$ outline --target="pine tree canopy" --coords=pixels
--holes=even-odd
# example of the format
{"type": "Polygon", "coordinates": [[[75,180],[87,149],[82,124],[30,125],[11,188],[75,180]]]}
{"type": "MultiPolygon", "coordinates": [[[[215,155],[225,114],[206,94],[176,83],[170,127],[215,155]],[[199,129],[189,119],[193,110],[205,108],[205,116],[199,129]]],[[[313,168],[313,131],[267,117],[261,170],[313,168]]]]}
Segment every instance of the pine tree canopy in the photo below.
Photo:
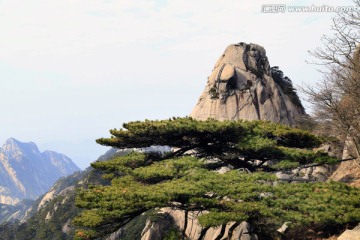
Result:
{"type": "Polygon", "coordinates": [[[299,164],[305,164],[315,162],[331,162],[335,160],[323,153],[310,151],[306,149],[316,147],[321,144],[322,139],[305,131],[274,123],[259,121],[226,121],[222,122],[215,120],[200,121],[190,118],[175,118],[173,119],[158,121],[140,121],[123,124],[123,129],[118,130],[116,129],[110,130],[112,138],[103,138],[96,140],[99,144],[110,146],[122,149],[127,148],[137,148],[148,147],[154,145],[166,145],[178,149],[169,156],[180,156],[187,152],[192,151],[200,158],[205,157],[217,158],[223,161],[233,165],[237,168],[243,167],[253,171],[257,168],[262,168],[265,170],[274,170],[263,165],[266,162],[270,160],[284,163],[278,165],[285,167],[288,162],[292,166],[299,164]]]}
{"type": "Polygon", "coordinates": [[[199,121],[189,118],[176,118],[171,120],[155,121],[131,122],[123,125],[123,129],[110,131],[113,137],[98,139],[99,144],[121,148],[140,148],[155,145],[167,145],[178,149],[165,155],[134,152],[102,162],[94,162],[91,167],[104,172],[103,176],[112,182],[107,186],[91,186],[78,192],[76,203],[84,211],[73,221],[80,227],[77,232],[77,239],[84,239],[100,237],[116,230],[136,217],[154,208],[169,207],[186,211],[200,211],[204,213],[198,218],[203,227],[219,226],[230,221],[247,221],[255,227],[258,233],[270,239],[274,238],[274,232],[285,222],[291,222],[293,234],[310,228],[316,231],[341,228],[347,224],[353,224],[360,221],[360,191],[341,183],[332,182],[326,183],[300,183],[294,184],[279,181],[273,173],[265,172],[278,168],[293,166],[315,162],[334,162],[333,158],[322,152],[314,152],[310,148],[318,146],[323,140],[305,131],[267,122],[256,121],[222,122],[213,120],[199,121]],[[225,166],[229,164],[233,165],[234,169],[222,174],[214,170],[220,165],[225,166]],[[252,172],[242,170],[244,167],[252,172]],[[264,164],[271,160],[271,164],[264,164]]]}

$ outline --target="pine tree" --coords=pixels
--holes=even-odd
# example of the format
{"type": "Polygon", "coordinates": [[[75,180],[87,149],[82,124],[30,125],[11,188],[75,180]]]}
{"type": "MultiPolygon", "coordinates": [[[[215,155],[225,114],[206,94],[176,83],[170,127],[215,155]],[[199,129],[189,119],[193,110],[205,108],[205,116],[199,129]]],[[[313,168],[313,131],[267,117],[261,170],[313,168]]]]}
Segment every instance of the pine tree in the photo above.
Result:
{"type": "Polygon", "coordinates": [[[138,216],[154,208],[171,207],[188,211],[208,211],[198,219],[204,227],[217,226],[232,221],[248,221],[261,233],[271,239],[275,230],[285,222],[292,221],[293,227],[289,234],[296,234],[295,230],[311,228],[315,230],[336,229],[360,221],[360,191],[340,183],[310,183],[292,184],[279,182],[271,172],[279,168],[287,168],[316,162],[321,163],[330,163],[336,160],[322,152],[314,152],[310,148],[318,146],[324,140],[305,131],[267,122],[227,121],[221,122],[213,120],[199,121],[189,118],[175,118],[170,120],[134,122],[124,124],[122,129],[110,131],[113,136],[109,138],[102,138],[97,140],[99,144],[120,148],[141,148],[153,145],[167,145],[177,149],[170,153],[165,154],[151,154],[135,152],[103,162],[96,162],[91,165],[95,168],[104,172],[103,176],[112,181],[110,186],[91,186],[87,189],[82,189],[77,196],[76,205],[84,209],[74,222],[81,227],[77,232],[77,239],[95,238],[116,230],[138,216]],[[221,174],[214,170],[220,166],[229,164],[234,165],[234,170],[221,174]],[[248,169],[250,173],[241,169],[248,169]]]}

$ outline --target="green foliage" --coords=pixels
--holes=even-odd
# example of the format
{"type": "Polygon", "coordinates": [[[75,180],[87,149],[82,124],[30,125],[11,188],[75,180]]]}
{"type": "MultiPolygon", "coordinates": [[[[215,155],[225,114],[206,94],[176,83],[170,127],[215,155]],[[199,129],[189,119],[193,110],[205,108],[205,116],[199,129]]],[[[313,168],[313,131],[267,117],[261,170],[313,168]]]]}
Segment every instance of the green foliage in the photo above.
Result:
{"type": "Polygon", "coordinates": [[[296,90],[293,86],[291,79],[286,76],[284,76],[283,72],[280,70],[278,66],[273,66],[275,67],[271,67],[271,75],[274,80],[280,87],[283,93],[287,95],[293,104],[304,114],[305,110],[298,95],[297,94],[296,90]]]}
{"type": "Polygon", "coordinates": [[[84,226],[89,227],[94,227],[101,224],[103,222],[103,218],[96,210],[94,211],[85,210],[80,213],[79,218],[76,218],[74,222],[75,224],[84,226]]]}
{"type": "Polygon", "coordinates": [[[123,227],[124,231],[122,232],[125,233],[121,236],[121,240],[128,240],[141,239],[141,234],[146,224],[146,222],[149,218],[151,215],[153,211],[151,211],[151,210],[147,212],[138,216],[133,219],[123,227]]]}
{"type": "Polygon", "coordinates": [[[183,239],[182,235],[181,234],[178,229],[177,229],[173,227],[171,228],[170,228],[168,232],[164,238],[163,240],[176,240],[183,239]]]}
{"type": "Polygon", "coordinates": [[[248,215],[246,213],[236,212],[225,212],[217,209],[213,209],[213,211],[209,213],[199,216],[199,222],[200,220],[202,226],[207,227],[215,226],[219,226],[225,223],[232,221],[240,222],[249,220],[248,219],[248,215]]]}
{"type": "Polygon", "coordinates": [[[327,153],[319,151],[314,151],[303,149],[289,148],[283,147],[279,147],[280,150],[283,151],[283,159],[296,163],[303,164],[315,163],[332,164],[337,163],[337,159],[333,157],[329,157],[327,153]]]}
{"type": "MultiPolygon", "coordinates": [[[[113,136],[110,138],[102,138],[96,141],[100,144],[119,148],[148,147],[152,145],[166,145],[180,149],[168,157],[175,156],[179,156],[190,150],[194,150],[198,157],[216,157],[237,167],[245,167],[253,170],[262,164],[255,164],[255,161],[265,162],[269,160],[279,160],[286,159],[297,162],[308,163],[305,157],[295,157],[294,152],[291,152],[285,148],[312,148],[320,145],[323,140],[320,138],[306,131],[268,122],[258,121],[224,121],[222,122],[214,120],[200,121],[190,118],[174,118],[174,119],[158,121],[151,121],[147,120],[142,122],[138,121],[124,124],[123,129],[110,131],[113,136]]],[[[142,165],[146,165],[147,159],[140,159],[135,162],[130,162],[126,165],[122,164],[120,169],[117,160],[112,160],[113,168],[121,172],[126,172],[128,168],[132,168],[142,165]]],[[[325,156],[322,161],[334,161],[331,157],[325,156]]],[[[306,153],[306,149],[300,153],[306,153]]],[[[102,169],[98,165],[96,168],[102,169]]]]}
{"type": "Polygon", "coordinates": [[[65,234],[62,229],[64,225],[69,223],[68,221],[73,218],[79,213],[79,209],[75,207],[75,194],[74,192],[66,196],[59,196],[52,200],[32,217],[24,223],[14,222],[16,223],[7,223],[0,226],[0,230],[1,234],[0,239],[9,240],[9,239],[18,240],[48,239],[73,239],[74,230],[70,223],[69,231],[65,234]],[[50,219],[46,219],[49,213],[51,217],[50,219]]]}
{"type": "Polygon", "coordinates": [[[295,168],[299,167],[299,163],[288,160],[285,160],[281,161],[273,165],[272,164],[272,168],[279,170],[291,169],[295,169],[295,168]]]}
{"type": "MultiPolygon", "coordinates": [[[[114,137],[97,140],[102,144],[121,148],[134,147],[146,147],[152,145],[167,145],[179,148],[176,152],[165,155],[151,155],[133,152],[128,155],[114,158],[108,161],[93,163],[93,167],[104,172],[112,184],[105,186],[99,185],[81,189],[78,193],[76,199],[77,206],[86,209],[73,221],[85,231],[90,230],[96,231],[95,237],[100,237],[115,230],[152,209],[164,207],[172,207],[186,211],[200,211],[205,212],[198,219],[204,227],[217,226],[232,221],[240,222],[246,220],[256,227],[260,233],[265,229],[269,229],[261,234],[270,238],[274,237],[269,233],[273,232],[285,222],[290,221],[296,226],[311,228],[319,231],[328,226],[338,227],[360,221],[360,191],[340,183],[316,183],[298,184],[278,183],[274,174],[256,170],[271,170],[298,166],[302,164],[331,162],[335,160],[322,152],[314,152],[307,148],[320,145],[322,139],[304,131],[276,124],[258,121],[250,122],[242,121],[236,122],[211,120],[200,122],[190,118],[176,118],[171,120],[135,122],[124,124],[124,129],[111,131],[114,137]],[[236,168],[221,175],[213,169],[206,159],[217,157],[224,164],[232,163],[236,168]],[[263,163],[269,160],[276,162],[273,168],[269,169],[256,164],[255,159],[263,163]],[[250,174],[239,170],[243,166],[255,171],[250,174]],[[193,150],[193,156],[182,156],[188,150],[193,150]]],[[[176,234],[169,231],[169,239],[174,238],[176,234]]]]}
{"type": "MultiPolygon", "coordinates": [[[[89,189],[83,189],[77,197],[77,205],[88,209],[75,220],[77,224],[86,227],[91,227],[101,232],[104,225],[121,223],[125,220],[157,207],[171,206],[173,202],[182,203],[178,208],[188,210],[206,210],[210,213],[202,215],[199,219],[201,224],[207,227],[220,225],[232,221],[240,221],[247,220],[256,226],[271,225],[274,229],[281,226],[284,221],[291,221],[296,226],[306,226],[318,229],[331,225],[333,226],[360,221],[360,191],[340,183],[316,183],[300,184],[274,183],[276,180],[273,174],[265,173],[255,173],[249,174],[235,170],[222,174],[207,169],[203,160],[192,157],[183,157],[159,162],[128,171],[125,175],[113,179],[111,186],[96,186],[89,189]]],[[[113,168],[111,163],[108,168],[113,168]]]]}
{"type": "Polygon", "coordinates": [[[111,177],[110,173],[111,174],[113,174],[118,173],[116,174],[126,173],[138,167],[146,165],[146,160],[144,155],[139,153],[133,152],[129,153],[131,154],[126,155],[123,157],[116,157],[106,161],[97,161],[90,164],[93,168],[105,171],[107,173],[109,173],[108,177],[111,177]]]}
{"type": "Polygon", "coordinates": [[[179,178],[183,176],[194,169],[202,166],[202,162],[192,157],[185,157],[181,158],[165,160],[160,162],[156,162],[150,166],[137,168],[133,171],[133,175],[136,180],[146,183],[155,183],[163,181],[168,179],[179,178]]]}
{"type": "Polygon", "coordinates": [[[82,230],[78,229],[80,230],[76,230],[74,237],[74,240],[86,240],[95,238],[97,234],[96,233],[94,230],[88,230],[80,229],[82,230]]]}
{"type": "MultiPolygon", "coordinates": [[[[7,223],[0,226],[0,240],[17,240],[52,239],[60,240],[61,239],[74,239],[75,226],[70,222],[81,211],[75,205],[75,191],[72,190],[72,186],[77,186],[78,181],[86,181],[89,179],[90,171],[85,171],[80,173],[78,172],[66,177],[61,178],[54,184],[53,189],[55,192],[55,197],[45,203],[39,211],[38,208],[43,196],[38,198],[27,212],[27,216],[32,216],[24,222],[7,223]],[[66,228],[66,233],[62,230],[66,224],[66,228]],[[63,194],[59,195],[60,191],[63,194]]],[[[101,183],[98,181],[93,181],[98,184],[101,183]]],[[[95,177],[94,178],[99,179],[99,176],[95,177]]]]}
{"type": "Polygon", "coordinates": [[[209,93],[212,99],[216,99],[219,98],[219,93],[218,93],[216,88],[214,87],[212,87],[209,91],[209,93]]]}

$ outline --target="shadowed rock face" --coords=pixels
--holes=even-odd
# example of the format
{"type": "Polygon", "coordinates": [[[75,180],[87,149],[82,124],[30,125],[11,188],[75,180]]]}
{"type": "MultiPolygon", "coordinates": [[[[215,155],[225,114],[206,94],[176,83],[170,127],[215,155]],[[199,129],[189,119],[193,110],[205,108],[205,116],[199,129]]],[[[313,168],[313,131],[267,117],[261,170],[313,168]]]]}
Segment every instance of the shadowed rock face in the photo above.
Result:
{"type": "Polygon", "coordinates": [[[208,78],[207,84],[190,116],[199,120],[205,120],[209,118],[220,120],[237,120],[241,119],[250,120],[266,120],[290,125],[294,125],[297,118],[304,112],[295,106],[287,95],[283,93],[281,89],[275,82],[271,76],[270,65],[264,48],[256,44],[239,43],[228,46],[223,54],[217,62],[211,74],[208,78]]]}
{"type": "MultiPolygon", "coordinates": [[[[348,159],[355,158],[354,160],[342,162],[330,178],[333,180],[338,181],[342,181],[347,182],[350,186],[360,187],[360,159],[357,155],[356,148],[353,140],[349,135],[345,141],[345,145],[343,151],[342,159],[348,159]]],[[[359,230],[360,232],[360,227],[359,230]]]]}
{"type": "MultiPolygon", "coordinates": [[[[198,217],[203,214],[207,214],[209,212],[203,211],[204,212],[194,211],[186,212],[182,210],[167,208],[162,208],[155,219],[156,221],[148,220],[145,227],[142,232],[141,236],[141,240],[154,240],[163,239],[170,227],[172,226],[186,236],[186,239],[193,240],[223,240],[227,239],[234,240],[258,240],[257,235],[253,233],[253,228],[249,223],[245,222],[238,223],[234,222],[230,222],[217,227],[205,228],[201,226],[198,220],[198,217]]],[[[105,240],[112,240],[112,238],[108,238],[105,240]]]]}

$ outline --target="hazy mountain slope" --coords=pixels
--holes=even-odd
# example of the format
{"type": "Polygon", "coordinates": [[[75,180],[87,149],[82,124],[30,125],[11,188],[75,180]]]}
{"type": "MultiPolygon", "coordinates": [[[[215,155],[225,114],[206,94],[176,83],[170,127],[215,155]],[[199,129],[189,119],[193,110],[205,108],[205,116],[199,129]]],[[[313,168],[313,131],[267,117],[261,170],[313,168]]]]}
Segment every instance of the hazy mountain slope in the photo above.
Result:
{"type": "MultiPolygon", "coordinates": [[[[12,223],[8,222],[0,225],[0,240],[5,239],[23,240],[42,239],[73,239],[74,233],[74,228],[71,223],[71,221],[80,211],[75,205],[75,201],[76,189],[80,187],[85,187],[91,184],[108,184],[108,182],[102,179],[100,175],[91,166],[84,171],[75,173],[66,177],[61,178],[44,194],[38,198],[32,206],[28,208],[26,212],[19,218],[19,222],[12,223]]],[[[103,161],[107,160],[116,154],[123,154],[129,151],[124,151],[124,153],[117,153],[117,149],[111,149],[97,159],[103,161]]]]}
{"type": "Polygon", "coordinates": [[[62,154],[50,151],[46,151],[42,154],[34,142],[24,143],[10,137],[2,147],[0,150],[0,203],[16,205],[21,199],[35,199],[39,196],[47,191],[60,177],[68,175],[80,170],[72,161],[71,159],[62,154]]]}

